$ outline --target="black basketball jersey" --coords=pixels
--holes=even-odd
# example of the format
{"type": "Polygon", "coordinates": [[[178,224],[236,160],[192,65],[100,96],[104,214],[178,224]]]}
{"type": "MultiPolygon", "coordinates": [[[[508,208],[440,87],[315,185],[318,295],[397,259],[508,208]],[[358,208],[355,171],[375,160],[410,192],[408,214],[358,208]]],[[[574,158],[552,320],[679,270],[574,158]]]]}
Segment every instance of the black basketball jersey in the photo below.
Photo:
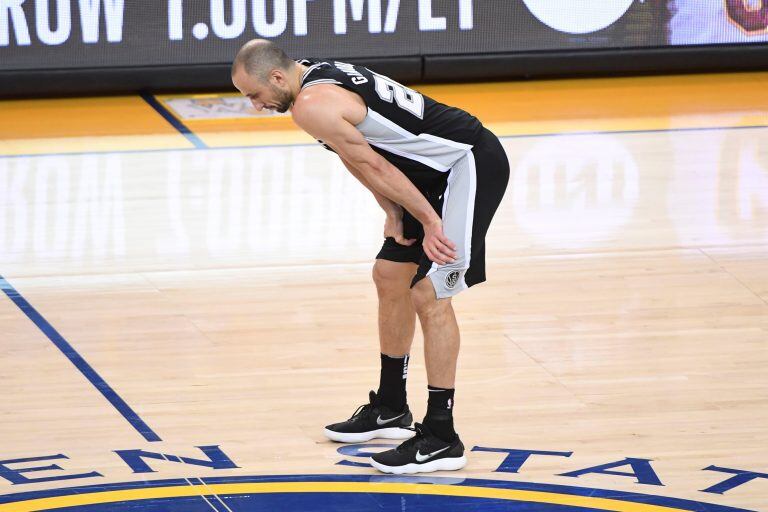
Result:
{"type": "Polygon", "coordinates": [[[302,76],[302,89],[320,84],[334,84],[358,94],[365,101],[368,111],[366,118],[356,126],[374,150],[383,156],[406,175],[423,192],[434,189],[445,183],[447,173],[456,161],[465,156],[482,134],[483,126],[477,118],[460,109],[442,104],[434,100],[364,67],[336,61],[313,59],[305,59],[298,62],[309,67],[302,76]]]}

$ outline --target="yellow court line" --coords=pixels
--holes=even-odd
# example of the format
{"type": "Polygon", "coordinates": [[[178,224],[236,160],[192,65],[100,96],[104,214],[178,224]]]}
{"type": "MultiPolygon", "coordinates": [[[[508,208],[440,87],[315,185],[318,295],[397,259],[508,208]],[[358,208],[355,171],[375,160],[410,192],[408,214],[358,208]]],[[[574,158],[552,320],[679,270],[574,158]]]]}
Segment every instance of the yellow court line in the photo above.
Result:
{"type": "Polygon", "coordinates": [[[142,151],[161,150],[190,149],[196,147],[189,140],[179,133],[164,135],[107,136],[70,137],[66,138],[39,138],[0,140],[0,156],[7,155],[38,155],[80,153],[102,153],[120,151],[142,151]]]}
{"type": "MultiPolygon", "coordinates": [[[[416,89],[440,101],[466,110],[476,116],[498,136],[529,136],[592,132],[610,133],[615,132],[750,127],[768,126],[768,100],[762,92],[768,82],[768,72],[701,75],[685,75],[502,82],[470,84],[415,85],[416,89]]],[[[195,146],[139,96],[0,101],[0,156],[36,154],[79,153],[191,148],[195,146]]],[[[189,119],[181,121],[207,146],[214,148],[312,143],[313,139],[298,128],[290,117],[258,117],[219,119],[189,119]]],[[[156,95],[157,101],[187,97],[206,99],[237,97],[239,93],[226,91],[221,93],[156,95]]],[[[169,109],[178,120],[177,112],[169,109]]]]}
{"type": "Polygon", "coordinates": [[[173,498],[206,495],[226,495],[272,493],[369,493],[434,495],[493,499],[584,507],[609,512],[685,512],[683,509],[604,498],[522,490],[427,484],[337,482],[277,482],[273,483],[235,483],[206,485],[161,487],[110,491],[42,498],[0,505],[0,512],[26,512],[41,511],[68,507],[163,498],[173,498]]]}

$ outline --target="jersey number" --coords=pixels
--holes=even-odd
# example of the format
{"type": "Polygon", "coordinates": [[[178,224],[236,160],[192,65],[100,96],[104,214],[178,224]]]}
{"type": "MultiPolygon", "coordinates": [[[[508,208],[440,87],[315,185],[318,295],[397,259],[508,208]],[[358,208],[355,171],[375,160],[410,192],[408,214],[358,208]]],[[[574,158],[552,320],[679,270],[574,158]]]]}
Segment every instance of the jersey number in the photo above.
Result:
{"type": "Polygon", "coordinates": [[[399,107],[411,113],[421,119],[423,118],[424,108],[424,97],[419,93],[383,76],[378,75],[374,75],[375,89],[380,98],[384,101],[391,103],[394,101],[399,107]]]}

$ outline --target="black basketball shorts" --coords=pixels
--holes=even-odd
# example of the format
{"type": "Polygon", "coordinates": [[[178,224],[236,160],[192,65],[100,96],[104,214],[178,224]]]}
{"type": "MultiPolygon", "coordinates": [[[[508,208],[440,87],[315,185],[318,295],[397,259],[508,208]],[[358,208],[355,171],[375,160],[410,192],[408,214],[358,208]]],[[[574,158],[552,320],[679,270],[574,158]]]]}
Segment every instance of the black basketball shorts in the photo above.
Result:
{"type": "Polygon", "coordinates": [[[431,279],[438,298],[450,297],[475,284],[485,281],[485,238],[492,219],[503,197],[509,178],[509,163],[505,152],[497,137],[486,128],[480,139],[466,155],[456,162],[449,172],[445,189],[429,193],[428,198],[442,218],[444,234],[456,245],[457,259],[448,265],[439,265],[429,260],[422,247],[423,230],[419,222],[408,213],[404,214],[404,233],[407,238],[418,238],[417,242],[410,246],[398,245],[393,238],[387,238],[376,258],[396,262],[407,262],[419,264],[411,285],[412,287],[425,276],[431,279]]]}

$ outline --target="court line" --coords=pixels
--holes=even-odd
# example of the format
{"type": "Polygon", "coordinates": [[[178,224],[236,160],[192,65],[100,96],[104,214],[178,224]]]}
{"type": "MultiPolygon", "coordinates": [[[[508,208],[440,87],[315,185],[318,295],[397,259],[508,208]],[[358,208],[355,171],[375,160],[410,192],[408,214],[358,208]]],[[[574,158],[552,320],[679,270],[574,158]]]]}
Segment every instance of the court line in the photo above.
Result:
{"type": "Polygon", "coordinates": [[[160,438],[90,365],[61,335],[1,274],[0,276],[0,288],[10,299],[46,336],[83,375],[148,442],[162,441],[160,438]]]}
{"type": "MultiPolygon", "coordinates": [[[[199,495],[211,509],[215,512],[221,512],[208,498],[205,494],[201,491],[199,495]]],[[[193,484],[189,478],[184,478],[185,482],[191,487],[195,488],[197,484],[193,484]]],[[[198,480],[202,485],[202,481],[199,479],[195,479],[198,480]]],[[[228,512],[232,512],[231,510],[228,512]]]]}
{"type": "Polygon", "coordinates": [[[207,145],[192,131],[178,119],[167,109],[152,95],[148,93],[141,93],[140,95],[143,100],[147,103],[170,124],[190,141],[194,145],[196,149],[209,149],[207,145]]]}
{"type": "MultiPolygon", "coordinates": [[[[192,496],[194,491],[190,486],[192,480],[202,481],[203,492],[209,495],[232,496],[228,491],[235,490],[235,494],[249,493],[248,484],[262,484],[256,489],[262,492],[269,491],[268,486],[287,486],[277,491],[299,494],[318,489],[322,492],[374,492],[377,487],[384,485],[398,487],[384,491],[397,492],[402,486],[417,487],[417,491],[406,494],[466,495],[468,489],[470,494],[487,493],[495,494],[499,491],[515,491],[511,497],[521,492],[532,492],[539,496],[543,494],[567,499],[571,497],[600,498],[614,502],[618,501],[629,506],[639,505],[647,512],[649,506],[664,507],[663,512],[671,512],[671,509],[690,512],[757,512],[752,510],[685,499],[625,491],[521,481],[481,479],[458,477],[391,475],[375,474],[338,475],[328,474],[292,475],[226,476],[219,477],[149,480],[59,488],[0,495],[0,512],[16,512],[46,509],[40,507],[30,508],[31,504],[41,505],[41,499],[51,499],[57,501],[72,498],[92,504],[114,502],[116,496],[108,494],[123,491],[131,501],[136,502],[143,499],[155,499],[177,488],[182,494],[173,492],[177,497],[192,496]],[[435,485],[442,489],[455,489],[459,492],[435,491],[435,485]],[[309,485],[312,489],[302,486],[309,485]]],[[[309,498],[316,502],[317,496],[309,498]]]]}
{"type": "MultiPolygon", "coordinates": [[[[137,488],[129,490],[102,490],[90,493],[81,493],[39,498],[0,504],[0,512],[29,512],[121,502],[138,504],[152,500],[181,498],[198,496],[202,493],[211,493],[215,496],[236,496],[266,494],[291,494],[297,499],[304,495],[309,504],[318,499],[317,494],[386,494],[434,496],[499,500],[530,504],[560,505],[582,509],[610,512],[684,512],[708,510],[748,512],[743,509],[735,509],[679,500],[671,504],[626,500],[619,496],[610,498],[597,496],[497,487],[485,487],[469,485],[449,485],[438,483],[409,483],[393,481],[370,482],[330,481],[277,482],[207,484],[204,488],[181,486],[137,488]]],[[[471,502],[466,506],[475,508],[471,502]]]]}
{"type": "Polygon", "coordinates": [[[747,290],[759,300],[768,305],[768,300],[762,297],[758,292],[754,290],[741,279],[734,274],[725,267],[726,263],[720,261],[714,256],[708,253],[707,250],[709,248],[701,248],[700,246],[699,251],[702,254],[729,276],[747,290]]]}
{"type": "MultiPolygon", "coordinates": [[[[0,155],[0,160],[5,159],[39,157],[70,156],[76,156],[100,154],[126,154],[163,153],[177,151],[195,151],[204,150],[213,151],[236,150],[267,149],[320,146],[317,142],[300,143],[215,147],[205,146],[203,142],[199,141],[200,146],[190,139],[196,147],[188,148],[170,148],[148,149],[114,150],[78,152],[32,153],[13,155],[0,155]]],[[[767,129],[768,125],[750,125],[744,126],[695,127],[687,128],[632,130],[578,131],[535,134],[497,135],[500,140],[546,137],[567,136],[609,135],[614,134],[622,135],[631,134],[692,132],[709,131],[721,131],[755,129],[767,129]]],[[[169,113],[167,114],[176,122],[175,118],[169,113]]],[[[190,132],[192,138],[196,136],[190,132]]]]}
{"type": "MultiPolygon", "coordinates": [[[[227,512],[234,512],[216,492],[212,492],[209,486],[205,481],[200,478],[195,478],[192,480],[197,480],[198,484],[203,487],[203,493],[208,493],[208,495],[212,495],[217,501],[223,505],[227,512]]],[[[190,484],[190,486],[195,486],[190,479],[186,479],[190,484]]],[[[205,494],[201,494],[204,500],[208,501],[205,494]]],[[[209,502],[212,508],[216,509],[213,504],[209,502]]]]}

